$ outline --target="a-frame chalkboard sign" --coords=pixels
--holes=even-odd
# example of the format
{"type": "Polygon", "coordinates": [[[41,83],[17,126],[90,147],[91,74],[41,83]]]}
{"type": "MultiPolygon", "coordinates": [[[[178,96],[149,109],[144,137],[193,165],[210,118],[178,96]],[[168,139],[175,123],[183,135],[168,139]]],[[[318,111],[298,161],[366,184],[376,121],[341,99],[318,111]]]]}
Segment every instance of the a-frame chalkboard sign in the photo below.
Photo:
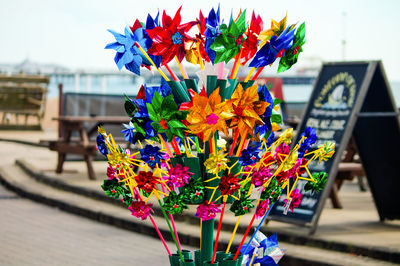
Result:
{"type": "MultiPolygon", "coordinates": [[[[354,137],[380,219],[400,219],[400,202],[398,198],[400,186],[400,132],[399,113],[394,101],[381,61],[369,61],[367,62],[336,62],[324,64],[316,80],[312,94],[297,132],[303,132],[305,128],[309,126],[317,129],[318,141],[315,146],[328,141],[336,141],[336,153],[327,163],[310,165],[309,169],[313,172],[326,171],[329,177],[325,188],[322,192],[314,194],[302,191],[304,195],[300,207],[284,216],[282,211],[286,195],[282,194],[280,201],[275,205],[271,212],[270,219],[303,225],[310,226],[310,233],[314,233],[326,199],[329,195],[344,151],[351,137],[354,137]]],[[[298,184],[299,190],[304,184],[298,184]]],[[[300,137],[298,133],[296,143],[300,137]]]]}

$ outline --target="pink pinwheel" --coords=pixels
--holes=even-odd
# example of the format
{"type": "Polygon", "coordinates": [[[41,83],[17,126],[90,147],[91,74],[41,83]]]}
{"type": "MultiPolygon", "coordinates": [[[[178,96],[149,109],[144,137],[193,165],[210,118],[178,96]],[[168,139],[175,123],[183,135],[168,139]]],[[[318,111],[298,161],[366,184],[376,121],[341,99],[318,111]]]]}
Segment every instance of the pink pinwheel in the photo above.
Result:
{"type": "Polygon", "coordinates": [[[221,212],[220,208],[219,210],[220,205],[217,205],[213,203],[208,203],[208,201],[205,201],[205,202],[197,207],[196,216],[204,221],[208,220],[213,219],[215,218],[217,213],[221,212]]]}
{"type": "Polygon", "coordinates": [[[266,212],[269,208],[269,201],[270,203],[269,199],[267,199],[265,200],[260,202],[257,207],[256,210],[256,218],[259,219],[259,218],[264,216],[266,212]]]}
{"type": "Polygon", "coordinates": [[[144,220],[154,211],[151,209],[152,205],[153,204],[146,204],[144,201],[140,200],[138,201],[133,201],[131,205],[128,208],[131,212],[132,215],[143,220],[144,220]]]}
{"type": "MultiPolygon", "coordinates": [[[[295,207],[296,209],[300,204],[302,199],[302,195],[299,190],[300,189],[297,189],[292,193],[290,205],[289,207],[292,212],[293,212],[295,207]]],[[[286,199],[284,200],[285,206],[288,203],[288,199],[286,199]]]]}
{"type": "Polygon", "coordinates": [[[190,176],[194,174],[195,173],[189,172],[188,173],[189,167],[184,167],[180,164],[176,164],[175,167],[172,168],[168,170],[169,177],[168,178],[169,182],[170,182],[177,187],[182,187],[187,184],[189,183],[190,176]]]}

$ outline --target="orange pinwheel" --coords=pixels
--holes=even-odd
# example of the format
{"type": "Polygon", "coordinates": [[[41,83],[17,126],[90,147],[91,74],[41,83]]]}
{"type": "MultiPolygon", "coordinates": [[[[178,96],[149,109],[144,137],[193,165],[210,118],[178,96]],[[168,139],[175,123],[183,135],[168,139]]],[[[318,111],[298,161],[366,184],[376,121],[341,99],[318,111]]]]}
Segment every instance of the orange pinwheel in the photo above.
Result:
{"type": "Polygon", "coordinates": [[[219,87],[207,98],[206,96],[202,96],[196,93],[193,98],[193,105],[189,112],[186,119],[188,123],[189,132],[200,136],[203,132],[203,141],[207,141],[213,136],[216,131],[222,131],[226,135],[228,135],[228,127],[225,121],[233,117],[232,113],[225,111],[231,109],[225,107],[230,103],[226,102],[221,102],[221,98],[219,94],[219,87]]]}
{"type": "Polygon", "coordinates": [[[260,117],[265,111],[269,104],[269,103],[259,100],[258,89],[258,84],[254,85],[244,90],[241,84],[239,84],[232,95],[231,110],[234,115],[230,124],[230,127],[233,128],[238,127],[240,134],[246,136],[248,132],[249,134],[253,135],[255,123],[262,125],[264,123],[260,117]]]}

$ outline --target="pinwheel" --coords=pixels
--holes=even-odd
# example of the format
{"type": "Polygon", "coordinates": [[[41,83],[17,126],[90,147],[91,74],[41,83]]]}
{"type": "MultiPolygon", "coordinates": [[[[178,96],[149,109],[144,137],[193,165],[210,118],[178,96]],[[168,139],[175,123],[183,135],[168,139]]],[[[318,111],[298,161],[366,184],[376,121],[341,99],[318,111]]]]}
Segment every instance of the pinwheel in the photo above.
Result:
{"type": "Polygon", "coordinates": [[[254,83],[264,66],[271,65],[280,57],[278,72],[289,69],[296,62],[305,42],[305,27],[303,22],[296,30],[295,25],[287,26],[287,16],[278,22],[273,20],[270,29],[263,31],[263,20],[253,12],[250,23],[246,25],[246,11],[240,12],[236,19],[230,18],[228,25],[221,20],[219,7],[210,11],[206,18],[200,10],[198,18],[187,23],[181,23],[180,7],[172,19],[163,10],[162,23],[148,15],[145,24],[137,20],[125,29],[125,35],[110,31],[117,40],[105,48],[117,50],[115,60],[119,69],[124,67],[139,75],[141,66],[153,66],[164,79],[160,86],[142,85],[135,99],[125,96],[124,106],[130,121],[121,132],[126,140],[138,146],[134,151],[122,148],[101,126],[96,140],[99,152],[107,158],[107,177],[102,186],[106,195],[122,200],[133,216],[141,220],[150,219],[169,257],[171,265],[194,265],[184,255],[174,221],[174,215],[184,215],[189,204],[197,205],[195,216],[201,220],[201,249],[197,259],[201,264],[213,265],[217,262],[226,265],[241,265],[241,253],[246,256],[247,264],[275,265],[283,255],[277,244],[276,234],[268,238],[258,232],[277,201],[285,201],[284,213],[295,212],[302,202],[301,187],[305,182],[304,190],[319,194],[328,180],[326,173],[311,173],[307,166],[314,161],[321,163],[333,157],[335,143],[326,143],[317,147],[316,129],[308,128],[300,136],[299,142],[292,145],[293,128],[277,134],[283,119],[277,109],[282,100],[273,98],[268,87],[254,83]],[[235,215],[236,223],[225,252],[216,256],[225,209],[235,215]],[[172,255],[152,216],[156,208],[160,208],[178,253],[172,255]],[[231,256],[230,251],[240,222],[243,215],[252,215],[235,253],[231,256]],[[200,66],[199,83],[189,77],[184,69],[183,58],[190,63],[200,66]],[[252,69],[243,81],[237,80],[238,67],[248,63],[252,69]],[[184,79],[180,80],[167,64],[174,58],[184,79]],[[258,224],[248,243],[245,239],[256,221],[258,224]],[[228,79],[229,70],[224,65],[234,58],[234,63],[228,79]],[[169,79],[160,69],[160,61],[162,67],[167,69],[173,80],[169,79]],[[214,222],[218,214],[219,220],[214,240],[214,222]],[[233,138],[233,143],[229,144],[228,138],[233,138]],[[256,67],[258,72],[251,77],[256,67]],[[286,194],[286,199],[279,199],[286,194]]]}

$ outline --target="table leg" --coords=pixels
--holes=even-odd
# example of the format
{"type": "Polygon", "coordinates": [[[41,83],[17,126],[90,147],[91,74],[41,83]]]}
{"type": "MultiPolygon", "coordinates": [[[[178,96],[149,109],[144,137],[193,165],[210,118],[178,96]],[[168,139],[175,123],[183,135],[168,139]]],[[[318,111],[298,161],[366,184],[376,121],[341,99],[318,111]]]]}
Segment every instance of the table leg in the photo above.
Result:
{"type": "Polygon", "coordinates": [[[65,161],[66,155],[65,153],[60,153],[59,151],[58,156],[58,161],[56,171],[56,173],[62,173],[63,169],[63,165],[65,161]]]}
{"type": "Polygon", "coordinates": [[[85,157],[86,165],[87,163],[88,175],[90,180],[96,180],[96,175],[93,168],[92,161],[92,156],[88,155],[83,156],[85,157]]]}
{"type": "Polygon", "coordinates": [[[331,192],[330,193],[330,197],[333,207],[334,208],[338,209],[342,209],[343,207],[343,206],[339,198],[338,193],[338,188],[336,182],[334,182],[332,188],[331,192]]]}

